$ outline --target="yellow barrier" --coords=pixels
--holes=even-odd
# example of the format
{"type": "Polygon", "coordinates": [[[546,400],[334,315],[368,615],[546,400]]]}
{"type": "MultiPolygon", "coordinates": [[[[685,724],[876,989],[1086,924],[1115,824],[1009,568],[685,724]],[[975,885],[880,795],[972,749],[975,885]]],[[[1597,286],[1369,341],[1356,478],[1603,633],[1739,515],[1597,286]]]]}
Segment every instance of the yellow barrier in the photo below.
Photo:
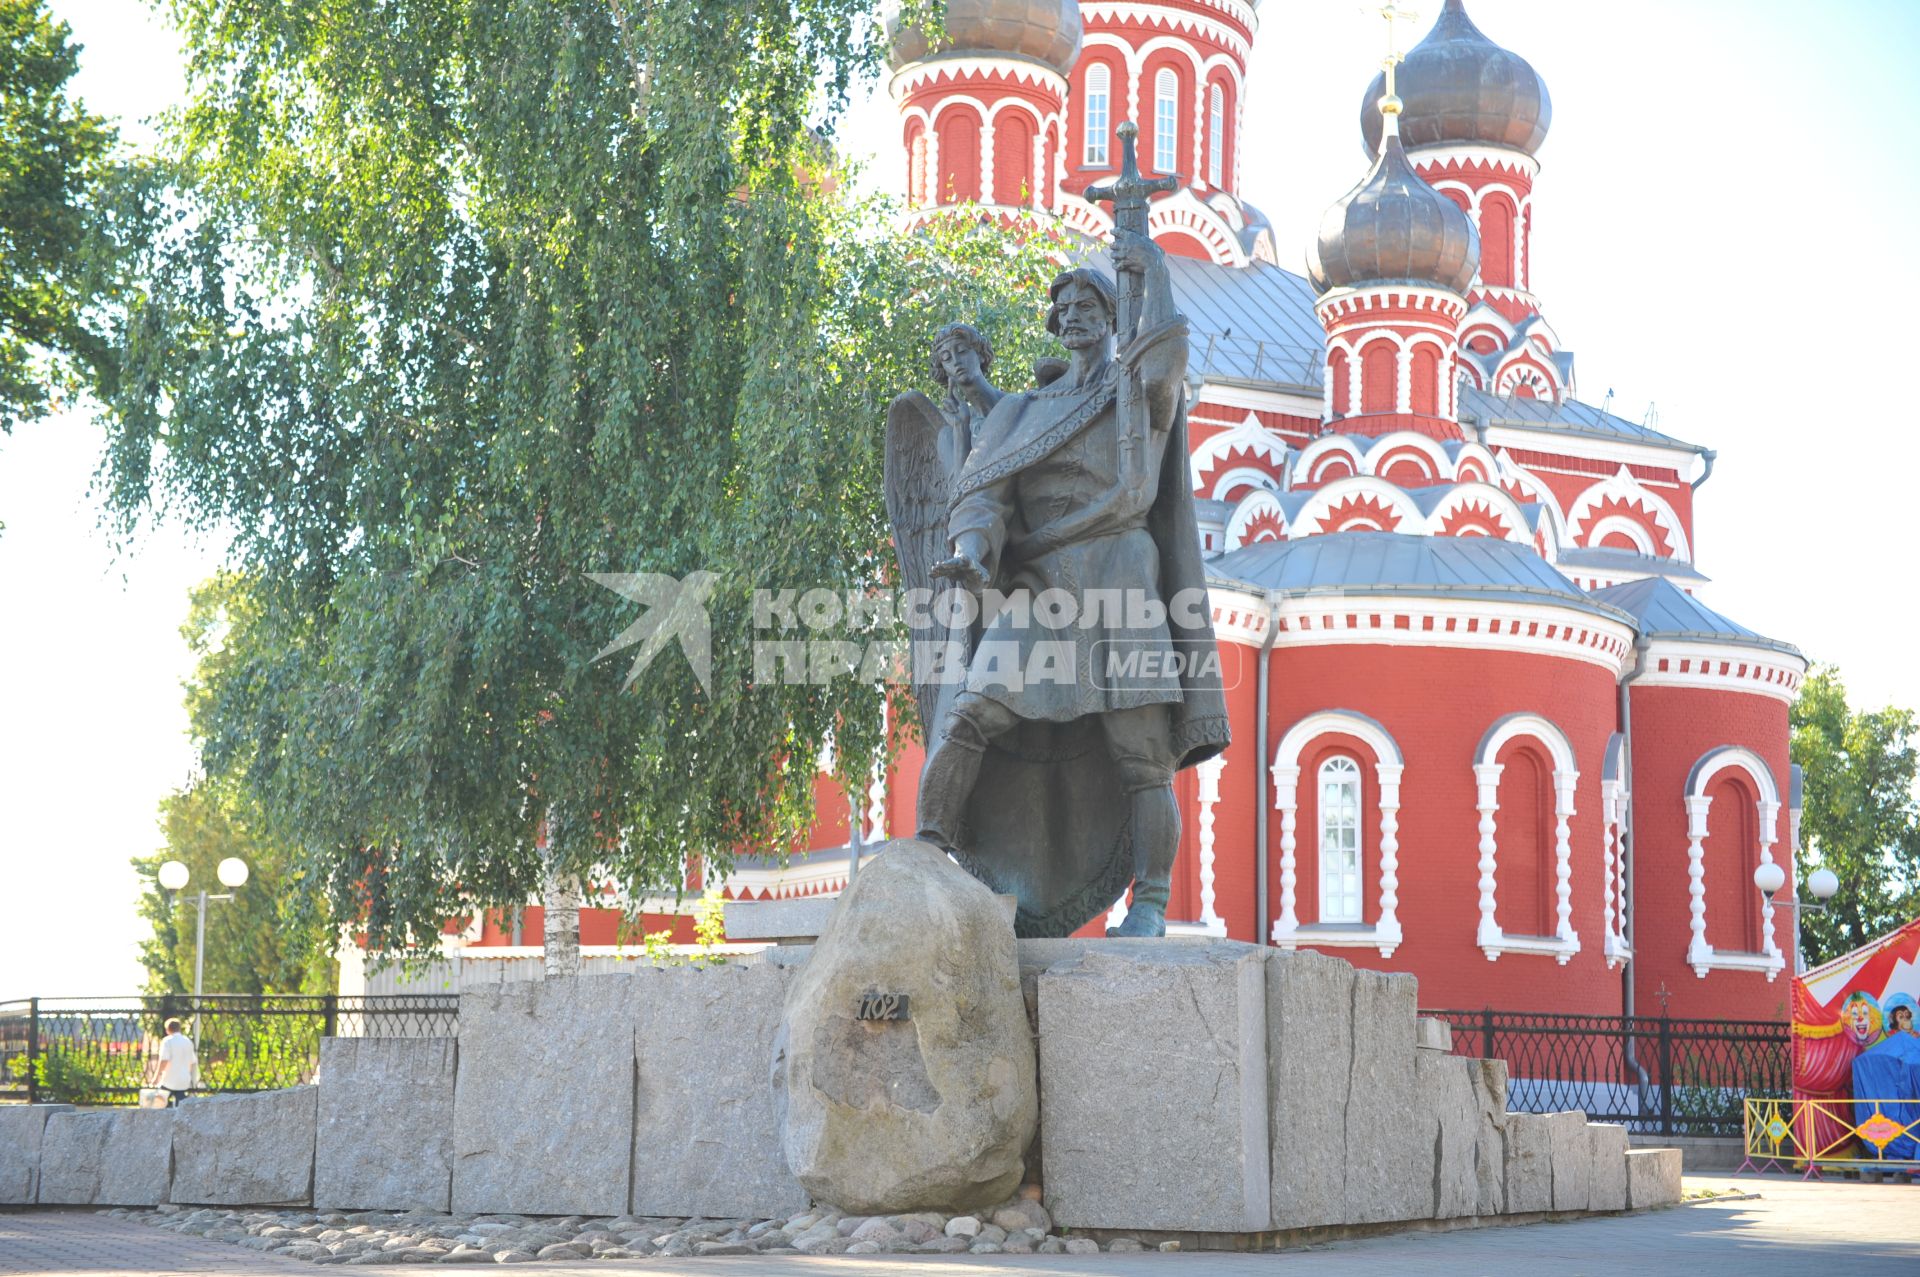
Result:
{"type": "Polygon", "coordinates": [[[1903,1135],[1920,1139],[1920,1102],[1913,1099],[1749,1099],[1744,1100],[1744,1158],[1740,1171],[1781,1170],[1804,1166],[1807,1178],[1817,1178],[1822,1167],[1920,1171],[1920,1160],[1886,1158],[1885,1147],[1903,1135]],[[1871,1112],[1862,1118],[1857,1106],[1872,1105],[1871,1112]],[[1914,1115],[1903,1122],[1902,1113],[1914,1115]]]}

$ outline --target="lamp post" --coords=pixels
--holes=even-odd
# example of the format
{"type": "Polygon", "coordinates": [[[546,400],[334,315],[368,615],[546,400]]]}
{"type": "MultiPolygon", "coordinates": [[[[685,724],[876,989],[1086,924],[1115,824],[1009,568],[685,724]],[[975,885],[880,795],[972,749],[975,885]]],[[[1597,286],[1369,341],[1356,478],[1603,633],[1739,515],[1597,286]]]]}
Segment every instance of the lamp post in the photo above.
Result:
{"type": "Polygon", "coordinates": [[[1806,877],[1806,889],[1816,899],[1812,902],[1795,899],[1775,902],[1775,895],[1786,883],[1785,869],[1777,863],[1769,861],[1758,865],[1753,874],[1753,881],[1768,903],[1793,910],[1795,967],[1797,973],[1801,968],[1800,939],[1800,917],[1802,912],[1824,912],[1826,903],[1839,889],[1839,880],[1833,872],[1823,867],[1815,870],[1806,877]]]}
{"type": "MultiPolygon", "coordinates": [[[[193,991],[194,1013],[197,1018],[202,990],[204,955],[204,935],[208,901],[231,901],[234,897],[233,893],[210,894],[203,889],[197,895],[196,947],[193,991]]],[[[250,876],[249,866],[238,857],[227,857],[219,862],[216,872],[221,885],[236,889],[245,884],[250,876]]],[[[169,860],[161,865],[158,874],[159,885],[170,892],[179,892],[187,886],[190,876],[188,866],[177,860],[169,860]]]]}

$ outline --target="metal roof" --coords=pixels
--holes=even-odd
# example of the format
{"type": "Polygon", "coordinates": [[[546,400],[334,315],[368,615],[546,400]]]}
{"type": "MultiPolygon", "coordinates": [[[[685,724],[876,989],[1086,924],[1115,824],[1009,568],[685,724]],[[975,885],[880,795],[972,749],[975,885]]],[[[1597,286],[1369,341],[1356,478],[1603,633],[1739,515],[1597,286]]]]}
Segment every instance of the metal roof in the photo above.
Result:
{"type": "Polygon", "coordinates": [[[1178,306],[1190,321],[1191,369],[1206,379],[1291,387],[1316,396],[1322,393],[1325,333],[1314,315],[1314,292],[1303,277],[1261,261],[1237,268],[1171,254],[1167,258],[1178,306]]]}
{"type": "Polygon", "coordinates": [[[1563,567],[1578,567],[1604,571],[1632,571],[1673,578],[1704,582],[1711,579],[1683,560],[1641,554],[1635,551],[1603,547],[1575,547],[1561,549],[1557,562],[1563,567]]]}
{"type": "Polygon", "coordinates": [[[1652,577],[1592,591],[1592,597],[1635,616],[1642,632],[1652,637],[1736,643],[1800,655],[1798,649],[1787,643],[1766,637],[1719,614],[1662,577],[1652,577]]]}
{"type": "Polygon", "coordinates": [[[1482,537],[1439,537],[1373,532],[1349,532],[1254,544],[1207,562],[1209,576],[1224,585],[1297,594],[1357,594],[1404,593],[1420,596],[1527,600],[1570,607],[1632,625],[1633,615],[1587,594],[1539,557],[1529,545],[1482,537]]]}
{"type": "Polygon", "coordinates": [[[1701,452],[1706,450],[1573,399],[1558,405],[1549,400],[1495,395],[1464,384],[1458,397],[1461,423],[1543,429],[1596,438],[1618,440],[1701,452]]]}
{"type": "MultiPolygon", "coordinates": [[[[1167,259],[1178,305],[1190,322],[1190,369],[1194,375],[1215,382],[1284,387],[1318,397],[1324,388],[1325,333],[1314,314],[1315,294],[1305,277],[1261,261],[1237,268],[1172,254],[1167,259]]],[[[1462,423],[1509,426],[1703,452],[1703,448],[1577,401],[1556,404],[1548,400],[1498,396],[1463,384],[1458,399],[1462,423]]]]}

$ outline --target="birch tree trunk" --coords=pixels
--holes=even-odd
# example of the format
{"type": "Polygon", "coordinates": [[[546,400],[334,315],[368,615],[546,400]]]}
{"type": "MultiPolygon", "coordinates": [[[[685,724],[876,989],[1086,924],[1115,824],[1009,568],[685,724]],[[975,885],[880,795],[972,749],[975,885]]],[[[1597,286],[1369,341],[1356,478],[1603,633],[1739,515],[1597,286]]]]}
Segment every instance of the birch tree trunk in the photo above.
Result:
{"type": "Polygon", "coordinates": [[[559,833],[559,819],[550,811],[548,818],[548,833],[542,886],[544,975],[549,978],[578,975],[580,970],[580,942],[579,913],[582,897],[581,884],[577,875],[562,872],[556,845],[559,833]]]}

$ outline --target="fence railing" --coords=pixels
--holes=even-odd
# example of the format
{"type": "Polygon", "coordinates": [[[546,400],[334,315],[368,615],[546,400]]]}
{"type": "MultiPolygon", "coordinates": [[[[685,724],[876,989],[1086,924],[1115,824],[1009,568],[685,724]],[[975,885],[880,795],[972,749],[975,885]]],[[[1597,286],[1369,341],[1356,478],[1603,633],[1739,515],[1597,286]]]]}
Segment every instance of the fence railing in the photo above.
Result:
{"type": "Polygon", "coordinates": [[[256,1091],[294,1085],[313,1079],[322,1036],[402,1037],[452,1036],[457,1033],[458,997],[451,994],[366,997],[271,995],[162,996],[138,998],[34,998],[0,1003],[0,1100],[77,1102],[91,1104],[133,1103],[153,1076],[166,1019],[179,1017],[197,1046],[200,1088],[209,1091],[256,1091]]]}
{"type": "Polygon", "coordinates": [[[1517,1112],[1547,1112],[1582,1109],[1595,1121],[1624,1123],[1633,1131],[1665,1135],[1740,1136],[1745,1100],[1789,1096],[1791,1089],[1791,1046],[1788,1025],[1778,1022],[1536,1014],[1492,1011],[1434,1010],[1421,1013],[1450,1022],[1455,1055],[1504,1059],[1509,1071],[1508,1108],[1517,1112]]]}
{"type": "Polygon", "coordinates": [[[1804,1166],[1807,1178],[1817,1177],[1821,1167],[1848,1169],[1863,1168],[1920,1170],[1920,1102],[1913,1099],[1767,1099],[1749,1099],[1745,1106],[1744,1160],[1739,1169],[1765,1172],[1804,1166]]]}

